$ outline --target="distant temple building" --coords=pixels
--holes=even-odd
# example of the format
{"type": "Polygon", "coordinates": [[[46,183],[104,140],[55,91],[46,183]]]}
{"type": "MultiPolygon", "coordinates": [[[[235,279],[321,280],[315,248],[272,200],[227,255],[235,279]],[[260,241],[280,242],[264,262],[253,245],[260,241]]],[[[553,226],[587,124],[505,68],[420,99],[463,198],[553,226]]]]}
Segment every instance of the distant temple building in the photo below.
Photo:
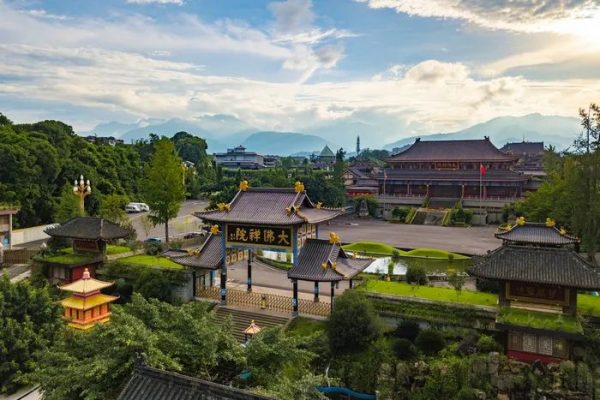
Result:
{"type": "Polygon", "coordinates": [[[500,149],[501,151],[519,158],[514,169],[521,172],[529,176],[545,176],[543,160],[545,152],[544,142],[528,142],[524,141],[522,142],[508,143],[500,149]]]}
{"type": "Polygon", "coordinates": [[[112,136],[107,137],[92,135],[90,135],[85,138],[90,143],[114,146],[118,144],[122,144],[125,142],[121,139],[119,139],[112,136]]]}
{"type": "Polygon", "coordinates": [[[264,157],[256,152],[250,152],[246,151],[246,148],[240,145],[232,149],[227,149],[227,152],[223,153],[215,153],[214,158],[217,164],[227,168],[254,169],[260,169],[265,167],[264,157]]]}
{"type": "Polygon", "coordinates": [[[505,231],[496,234],[496,238],[503,240],[503,245],[489,254],[479,263],[469,269],[469,274],[478,278],[499,282],[499,311],[495,327],[506,333],[506,352],[509,357],[527,362],[539,360],[545,363],[554,363],[571,358],[573,342],[584,340],[582,326],[577,316],[578,291],[595,291],[600,289],[600,273],[597,268],[587,262],[577,254],[579,240],[554,227],[554,221],[549,219],[546,224],[537,224],[527,223],[521,218],[516,225],[505,231]]]}
{"type": "Polygon", "coordinates": [[[313,163],[317,168],[324,169],[328,169],[334,165],[336,160],[336,156],[334,152],[330,149],[327,144],[321,151],[318,155],[312,155],[311,159],[313,163]]]}

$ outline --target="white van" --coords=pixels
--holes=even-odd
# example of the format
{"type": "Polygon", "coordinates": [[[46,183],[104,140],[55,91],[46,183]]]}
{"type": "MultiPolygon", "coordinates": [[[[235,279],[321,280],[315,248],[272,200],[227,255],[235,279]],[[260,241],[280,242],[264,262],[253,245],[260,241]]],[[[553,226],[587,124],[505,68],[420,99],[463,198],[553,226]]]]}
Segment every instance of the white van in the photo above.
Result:
{"type": "Polygon", "coordinates": [[[137,213],[142,212],[142,211],[139,206],[131,203],[126,206],[125,211],[128,213],[137,213]]]}
{"type": "Polygon", "coordinates": [[[149,206],[145,203],[132,203],[134,202],[127,204],[130,205],[136,206],[138,207],[140,211],[138,212],[149,212],[150,210],[149,206]]]}

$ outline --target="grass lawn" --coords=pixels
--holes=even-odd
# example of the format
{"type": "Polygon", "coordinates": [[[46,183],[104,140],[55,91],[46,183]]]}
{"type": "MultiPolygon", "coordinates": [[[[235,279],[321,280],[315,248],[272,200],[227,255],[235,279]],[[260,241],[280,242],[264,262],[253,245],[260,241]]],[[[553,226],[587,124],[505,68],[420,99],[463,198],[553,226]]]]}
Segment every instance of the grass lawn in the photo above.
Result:
{"type": "Polygon", "coordinates": [[[378,280],[369,280],[363,285],[359,286],[360,290],[377,293],[419,298],[438,301],[487,306],[497,306],[497,295],[488,293],[463,290],[458,297],[454,289],[446,288],[423,286],[416,286],[401,282],[389,282],[378,280]]]}
{"type": "Polygon", "coordinates": [[[137,266],[156,267],[170,269],[183,269],[184,267],[174,262],[167,258],[158,256],[146,255],[137,255],[135,256],[126,257],[115,261],[116,263],[120,264],[139,265],[137,266]]]}
{"type": "Polygon", "coordinates": [[[291,263],[280,261],[274,260],[260,256],[257,256],[257,259],[261,262],[275,268],[287,271],[290,270],[293,266],[293,264],[291,263]]]}
{"type": "Polygon", "coordinates": [[[540,329],[545,329],[554,331],[557,330],[572,333],[582,333],[582,328],[576,317],[571,317],[562,315],[511,308],[504,308],[498,313],[497,322],[519,326],[523,326],[540,329]]]}
{"type": "Polygon", "coordinates": [[[301,317],[296,317],[289,325],[286,332],[290,335],[297,336],[308,336],[318,332],[324,331],[326,329],[326,325],[325,321],[317,320],[301,317]]]}
{"type": "Polygon", "coordinates": [[[587,315],[591,315],[596,317],[600,317],[600,296],[595,296],[584,294],[579,294],[577,301],[578,311],[582,314],[587,315]]]}
{"type": "Polygon", "coordinates": [[[363,241],[357,242],[343,246],[343,249],[349,251],[363,253],[386,256],[391,256],[394,251],[398,251],[401,255],[405,255],[405,252],[387,244],[379,242],[363,241]]]}
{"type": "Polygon", "coordinates": [[[469,259],[469,257],[454,253],[449,252],[444,250],[427,248],[418,248],[407,252],[403,255],[410,257],[430,258],[431,259],[447,260],[451,258],[455,260],[462,260],[469,259]]]}
{"type": "Polygon", "coordinates": [[[64,253],[62,254],[58,254],[45,257],[41,258],[41,260],[48,262],[67,265],[83,264],[90,261],[94,260],[96,257],[92,254],[74,254],[64,253]]]}
{"type": "Polygon", "coordinates": [[[125,246],[112,245],[108,245],[106,250],[106,254],[109,255],[124,254],[132,251],[129,247],[125,246]]]}

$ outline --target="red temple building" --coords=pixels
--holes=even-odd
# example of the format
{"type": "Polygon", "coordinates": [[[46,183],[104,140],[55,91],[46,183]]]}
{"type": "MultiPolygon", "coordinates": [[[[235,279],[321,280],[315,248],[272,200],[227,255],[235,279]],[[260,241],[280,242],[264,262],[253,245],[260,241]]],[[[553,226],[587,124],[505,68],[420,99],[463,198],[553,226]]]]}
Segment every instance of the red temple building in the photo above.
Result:
{"type": "Polygon", "coordinates": [[[101,293],[101,289],[112,286],[114,282],[105,282],[91,278],[89,270],[85,269],[82,278],[69,284],[58,287],[62,290],[72,292],[71,296],[64,299],[60,302],[64,309],[64,318],[69,321],[69,326],[76,329],[85,330],[89,329],[98,323],[108,322],[110,315],[110,306],[112,302],[118,299],[118,297],[106,295],[101,293]]]}
{"type": "Polygon", "coordinates": [[[469,274],[476,277],[499,282],[499,312],[495,326],[506,333],[506,352],[509,357],[527,362],[539,360],[546,363],[557,362],[571,357],[572,343],[583,339],[581,325],[577,318],[577,297],[579,291],[591,291],[600,289],[600,271],[585,261],[575,250],[579,243],[578,239],[554,227],[552,220],[545,224],[524,223],[521,219],[518,224],[506,231],[498,233],[495,236],[503,241],[503,245],[486,256],[483,261],[469,269],[469,274]]]}

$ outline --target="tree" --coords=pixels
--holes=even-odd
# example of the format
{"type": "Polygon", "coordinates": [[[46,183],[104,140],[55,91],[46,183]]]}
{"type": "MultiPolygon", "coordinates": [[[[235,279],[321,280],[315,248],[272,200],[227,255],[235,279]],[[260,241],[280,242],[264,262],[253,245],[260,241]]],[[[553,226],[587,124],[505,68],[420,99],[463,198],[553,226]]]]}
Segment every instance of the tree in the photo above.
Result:
{"type": "Polygon", "coordinates": [[[455,289],[457,297],[457,300],[460,295],[463,287],[466,281],[466,277],[462,274],[459,274],[457,271],[453,270],[454,271],[451,271],[448,277],[448,281],[451,286],[455,289]]]}
{"type": "Polygon", "coordinates": [[[443,349],[445,345],[444,339],[441,333],[436,330],[432,329],[425,329],[419,333],[415,340],[416,345],[424,354],[429,355],[433,355],[437,353],[443,349]]]}
{"type": "Polygon", "coordinates": [[[426,285],[428,281],[425,269],[420,265],[409,265],[407,269],[406,275],[406,279],[407,283],[414,283],[418,285],[426,285]]]}
{"type": "Polygon", "coordinates": [[[183,182],[181,163],[181,159],[176,155],[173,143],[168,140],[163,139],[156,142],[154,146],[155,152],[151,157],[150,164],[146,170],[142,188],[144,197],[149,205],[151,210],[149,217],[154,225],[165,224],[165,239],[168,244],[169,238],[169,232],[168,223],[170,219],[176,217],[179,211],[181,203],[185,198],[185,190],[183,182]]]}
{"type": "Polygon", "coordinates": [[[126,196],[122,195],[116,195],[112,194],[103,196],[102,199],[99,213],[101,217],[105,219],[115,223],[120,224],[127,221],[127,215],[124,210],[129,200],[126,196]]]}
{"type": "Polygon", "coordinates": [[[381,322],[374,310],[372,305],[361,292],[351,290],[346,292],[336,299],[332,312],[327,323],[327,331],[331,350],[333,355],[356,352],[362,351],[381,336],[382,330],[381,322]]]}
{"type": "Polygon", "coordinates": [[[63,223],[73,218],[77,217],[81,215],[81,211],[79,201],[77,197],[73,193],[72,187],[67,184],[64,187],[55,210],[54,215],[54,220],[59,223],[63,223]]]}
{"type": "Polygon", "coordinates": [[[36,368],[40,354],[48,349],[57,338],[61,330],[62,325],[60,308],[50,296],[47,287],[36,288],[26,281],[12,284],[5,274],[0,280],[0,393],[10,393],[15,391],[19,385],[29,383],[24,374],[30,373],[36,368]]]}

